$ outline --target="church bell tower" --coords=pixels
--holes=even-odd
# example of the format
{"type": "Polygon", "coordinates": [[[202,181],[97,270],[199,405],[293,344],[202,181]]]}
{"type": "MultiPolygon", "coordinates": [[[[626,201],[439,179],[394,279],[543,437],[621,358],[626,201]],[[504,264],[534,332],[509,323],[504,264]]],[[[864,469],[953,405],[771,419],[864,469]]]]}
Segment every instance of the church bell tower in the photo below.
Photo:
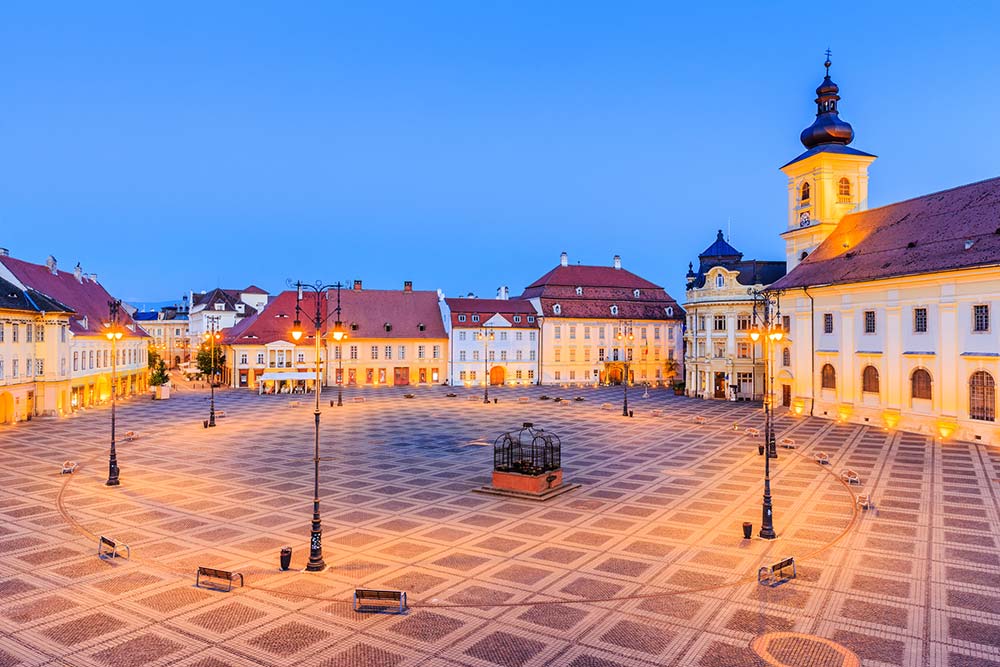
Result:
{"type": "Polygon", "coordinates": [[[830,52],[827,51],[825,78],[816,91],[817,112],[815,121],[801,133],[800,140],[807,150],[780,168],[788,177],[788,225],[782,236],[786,243],[787,269],[791,270],[829,236],[844,215],[867,208],[868,186],[868,167],[877,157],[850,147],[854,134],[851,125],[840,118],[838,112],[839,88],[830,78],[830,52]]]}

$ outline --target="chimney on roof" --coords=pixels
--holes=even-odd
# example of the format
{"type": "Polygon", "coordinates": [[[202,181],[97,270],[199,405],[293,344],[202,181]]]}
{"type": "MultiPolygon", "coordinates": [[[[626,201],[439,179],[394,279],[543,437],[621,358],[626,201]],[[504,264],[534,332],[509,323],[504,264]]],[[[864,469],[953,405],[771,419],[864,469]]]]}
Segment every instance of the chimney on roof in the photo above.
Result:
{"type": "Polygon", "coordinates": [[[561,253],[560,258],[560,264],[563,268],[564,267],[568,266],[568,256],[566,252],[565,251],[561,253]]]}
{"type": "Polygon", "coordinates": [[[360,280],[354,280],[353,285],[353,290],[360,291],[362,290],[362,281],[360,280]]]}
{"type": "Polygon", "coordinates": [[[403,287],[404,292],[412,292],[412,281],[404,281],[404,289],[403,287]]]}
{"type": "Polygon", "coordinates": [[[89,278],[92,282],[96,283],[98,282],[96,273],[91,273],[90,275],[89,273],[89,278]]]}
{"type": "Polygon", "coordinates": [[[57,260],[53,255],[49,255],[46,260],[46,266],[52,275],[57,275],[57,260]]]}
{"type": "Polygon", "coordinates": [[[82,274],[83,276],[81,264],[77,263],[76,267],[74,269],[74,276],[78,283],[82,283],[82,274]]]}
{"type": "Polygon", "coordinates": [[[509,290],[507,286],[502,286],[497,289],[497,300],[509,300],[509,290]]]}
{"type": "Polygon", "coordinates": [[[4,257],[9,256],[9,249],[0,247],[0,256],[4,257]]]}
{"type": "Polygon", "coordinates": [[[613,265],[614,269],[619,270],[622,268],[621,259],[620,255],[615,255],[613,259],[613,265]]]}

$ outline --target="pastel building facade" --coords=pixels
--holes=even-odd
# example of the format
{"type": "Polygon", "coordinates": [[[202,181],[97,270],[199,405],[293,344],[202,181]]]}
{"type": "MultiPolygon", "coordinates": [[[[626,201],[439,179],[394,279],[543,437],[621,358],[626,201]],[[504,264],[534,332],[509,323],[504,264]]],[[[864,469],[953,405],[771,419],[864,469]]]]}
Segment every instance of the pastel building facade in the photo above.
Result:
{"type": "Polygon", "coordinates": [[[539,324],[536,311],[529,301],[507,298],[507,288],[500,288],[497,299],[461,298],[445,298],[449,338],[449,365],[448,382],[452,385],[479,386],[488,383],[492,385],[524,385],[537,384],[539,363],[539,324]]]}
{"type": "Polygon", "coordinates": [[[157,311],[138,311],[132,314],[133,319],[150,337],[150,344],[165,362],[167,368],[177,368],[181,363],[190,361],[192,353],[187,306],[164,307],[157,311]]]}
{"type": "Polygon", "coordinates": [[[217,331],[233,327],[239,322],[260,312],[268,302],[269,297],[267,291],[252,285],[242,289],[228,289],[218,288],[198,294],[192,292],[189,297],[190,308],[188,314],[189,350],[197,350],[213,327],[217,331]]]}
{"type": "MultiPolygon", "coordinates": [[[[361,281],[355,281],[353,288],[340,291],[341,319],[346,335],[338,344],[331,336],[336,317],[337,290],[324,293],[320,298],[321,317],[325,323],[321,332],[320,369],[322,385],[365,386],[396,386],[442,384],[446,379],[448,355],[448,339],[437,292],[412,290],[412,283],[406,282],[403,290],[364,290],[361,281]]],[[[311,389],[315,382],[316,363],[314,329],[310,321],[315,316],[316,296],[308,292],[303,295],[301,318],[304,336],[296,343],[291,334],[296,317],[296,291],[286,291],[276,296],[261,311],[224,332],[222,341],[226,356],[225,381],[232,386],[250,388],[262,393],[311,389]]]]}
{"type": "Polygon", "coordinates": [[[0,253],[0,278],[24,293],[33,303],[38,315],[33,323],[22,319],[17,334],[12,327],[4,334],[19,348],[11,352],[11,362],[5,362],[5,372],[11,380],[32,381],[33,389],[23,388],[15,399],[16,418],[25,419],[30,416],[63,414],[109,400],[113,390],[122,398],[144,392],[148,387],[147,356],[148,336],[139,328],[124,309],[120,311],[119,320],[124,336],[113,345],[105,335],[109,314],[109,303],[114,298],[97,281],[96,274],[84,274],[78,263],[73,272],[59,270],[55,258],[50,256],[44,265],[34,264],[0,253]]]}
{"type": "Polygon", "coordinates": [[[532,304],[540,322],[538,383],[580,385],[632,383],[665,384],[684,377],[683,340],[684,311],[663,288],[622,268],[621,257],[615,256],[611,266],[569,265],[567,253],[562,253],[559,265],[528,286],[519,298],[532,304]]]}
{"type": "Polygon", "coordinates": [[[793,268],[771,287],[781,291],[781,313],[788,325],[787,350],[791,362],[776,377],[775,398],[795,412],[994,444],[1000,442],[996,413],[997,383],[1000,378],[1000,335],[997,319],[1000,298],[1000,179],[992,179],[866,210],[867,166],[875,157],[848,148],[854,130],[837,116],[838,87],[827,76],[818,90],[817,121],[801,135],[807,151],[784,167],[791,191],[801,192],[807,184],[815,210],[804,228],[801,198],[791,201],[787,231],[782,233],[793,268]],[[858,195],[849,212],[836,209],[841,197],[858,195]],[[806,233],[817,217],[823,224],[806,233]]]}
{"type": "Polygon", "coordinates": [[[785,275],[785,261],[744,260],[743,255],[725,240],[720,229],[715,241],[699,255],[699,266],[696,272],[691,264],[687,277],[685,310],[687,319],[685,331],[685,393],[689,396],[718,399],[759,400],[764,394],[764,377],[765,369],[763,343],[751,340],[750,332],[754,325],[754,302],[749,290],[759,290],[785,275]]]}

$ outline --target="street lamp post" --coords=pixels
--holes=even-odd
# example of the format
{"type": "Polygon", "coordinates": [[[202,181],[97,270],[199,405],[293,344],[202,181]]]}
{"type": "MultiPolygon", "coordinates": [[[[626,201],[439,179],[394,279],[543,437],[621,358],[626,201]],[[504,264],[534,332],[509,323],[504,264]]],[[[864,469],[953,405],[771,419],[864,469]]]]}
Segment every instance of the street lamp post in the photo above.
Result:
{"type": "Polygon", "coordinates": [[[336,319],[333,334],[335,340],[337,344],[338,375],[337,380],[338,390],[337,407],[343,406],[342,390],[343,386],[342,340],[347,336],[341,320],[341,289],[343,285],[339,280],[334,286],[337,291],[336,319]]]}
{"type": "Polygon", "coordinates": [[[748,292],[753,298],[754,302],[753,312],[754,324],[750,332],[750,338],[756,343],[762,336],[764,340],[763,351],[766,365],[764,381],[765,443],[764,450],[765,468],[764,491],[762,505],[762,523],[759,537],[766,539],[773,539],[777,537],[773,525],[773,510],[770,489],[770,460],[777,457],[776,446],[773,423],[773,354],[770,349],[771,343],[780,341],[783,335],[781,326],[780,305],[780,291],[757,290],[749,287],[748,292]]]}
{"type": "Polygon", "coordinates": [[[216,421],[214,397],[214,392],[216,381],[216,367],[215,344],[221,337],[221,333],[215,329],[220,316],[206,316],[210,326],[210,331],[208,335],[210,343],[210,413],[208,423],[208,427],[216,427],[216,421]]]}
{"type": "MultiPolygon", "coordinates": [[[[322,337],[321,329],[327,318],[322,313],[320,296],[333,288],[340,289],[341,283],[326,285],[297,282],[296,316],[291,334],[296,343],[302,338],[304,332],[301,325],[302,301],[304,290],[315,292],[315,308],[314,317],[309,318],[314,327],[315,359],[315,379],[314,394],[315,398],[314,417],[315,432],[314,449],[314,493],[310,540],[310,556],[306,567],[306,571],[321,571],[326,568],[322,551],[322,529],[319,492],[320,398],[321,388],[320,341],[322,337]]],[[[340,311],[338,298],[337,319],[332,334],[338,345],[345,336],[343,325],[339,319],[340,311]]]]}
{"type": "Polygon", "coordinates": [[[629,415],[627,394],[629,382],[629,348],[626,347],[626,339],[630,344],[634,339],[631,320],[623,320],[617,333],[617,337],[621,345],[624,363],[624,383],[623,406],[623,416],[628,417],[629,415]]]}
{"type": "Polygon", "coordinates": [[[124,336],[118,322],[121,300],[112,300],[108,302],[110,319],[105,334],[112,346],[112,363],[111,396],[112,400],[111,411],[111,437],[109,459],[109,475],[106,482],[106,486],[116,486],[120,484],[119,475],[120,471],[118,466],[116,452],[116,410],[117,376],[117,352],[116,343],[124,336]]]}
{"type": "Polygon", "coordinates": [[[493,331],[487,332],[484,327],[484,330],[477,333],[477,339],[484,341],[484,397],[483,401],[485,405],[489,403],[488,389],[490,380],[489,371],[489,351],[488,347],[490,341],[495,339],[495,335],[493,331]]]}

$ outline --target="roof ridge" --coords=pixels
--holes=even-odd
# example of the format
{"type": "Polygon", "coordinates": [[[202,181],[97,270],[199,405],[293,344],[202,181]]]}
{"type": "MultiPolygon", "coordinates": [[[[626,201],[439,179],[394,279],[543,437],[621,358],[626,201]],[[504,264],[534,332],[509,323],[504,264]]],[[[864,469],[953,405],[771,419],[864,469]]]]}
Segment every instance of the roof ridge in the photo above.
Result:
{"type": "Polygon", "coordinates": [[[845,218],[853,215],[886,209],[894,206],[932,197],[957,190],[968,188],[993,181],[1000,181],[1000,176],[996,176],[977,181],[940,190],[922,195],[913,196],[907,199],[901,200],[862,210],[853,211],[845,215],[845,218]]]}

